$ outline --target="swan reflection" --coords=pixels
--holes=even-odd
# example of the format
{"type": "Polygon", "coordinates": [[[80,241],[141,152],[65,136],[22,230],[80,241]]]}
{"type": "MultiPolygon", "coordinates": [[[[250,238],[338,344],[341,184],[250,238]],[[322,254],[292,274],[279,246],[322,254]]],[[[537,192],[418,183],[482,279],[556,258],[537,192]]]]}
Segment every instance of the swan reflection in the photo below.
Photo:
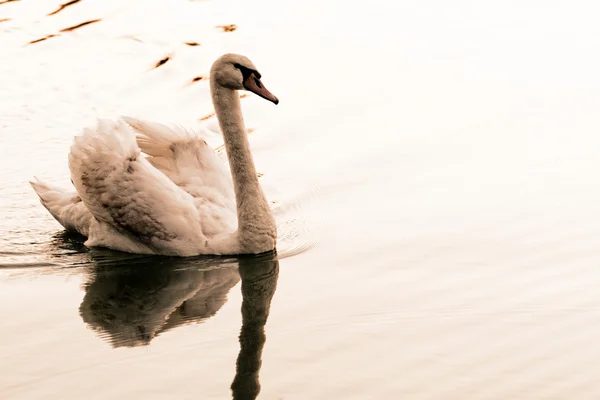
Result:
{"type": "Polygon", "coordinates": [[[91,328],[107,339],[113,347],[129,347],[147,345],[157,336],[164,332],[185,324],[203,321],[215,315],[226,302],[228,291],[241,280],[235,260],[217,262],[213,260],[132,256],[125,256],[119,261],[115,261],[114,257],[104,259],[97,257],[88,277],[88,282],[84,285],[85,295],[80,307],[80,314],[84,322],[91,328]]]}
{"type": "Polygon", "coordinates": [[[255,399],[260,392],[259,373],[262,362],[262,352],[266,339],[264,327],[269,316],[271,301],[275,292],[279,273],[279,262],[275,253],[254,256],[242,256],[225,260],[168,258],[133,256],[122,256],[118,262],[112,253],[109,257],[94,256],[95,262],[88,275],[88,282],[84,285],[85,295],[80,307],[81,317],[87,325],[109,341],[113,347],[130,347],[147,345],[159,334],[185,324],[203,321],[215,315],[226,302],[228,291],[241,280],[242,302],[241,310],[242,324],[239,338],[240,350],[236,363],[236,372],[231,387],[233,399],[255,399]]]}
{"type": "Polygon", "coordinates": [[[273,254],[268,256],[248,257],[239,258],[239,270],[242,281],[241,289],[243,297],[241,310],[242,314],[242,325],[239,338],[240,342],[240,351],[236,364],[236,374],[231,386],[233,399],[255,399],[260,392],[259,373],[262,362],[261,357],[266,338],[264,327],[269,316],[271,301],[276,289],[279,272],[279,262],[273,254]]]}

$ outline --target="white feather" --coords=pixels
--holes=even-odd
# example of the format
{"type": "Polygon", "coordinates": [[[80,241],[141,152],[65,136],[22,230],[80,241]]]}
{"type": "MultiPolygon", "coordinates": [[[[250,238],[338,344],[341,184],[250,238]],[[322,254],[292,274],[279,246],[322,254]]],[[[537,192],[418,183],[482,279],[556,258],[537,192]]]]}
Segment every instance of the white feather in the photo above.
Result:
{"type": "Polygon", "coordinates": [[[211,232],[215,230],[211,225],[212,216],[204,214],[200,216],[194,197],[176,185],[164,174],[153,166],[142,156],[131,128],[122,121],[99,120],[95,130],[84,129],[83,135],[75,139],[69,158],[73,184],[86,207],[94,217],[89,232],[88,245],[103,246],[128,251],[174,255],[189,255],[207,252],[208,240],[211,232]]]}
{"type": "Polygon", "coordinates": [[[38,195],[42,204],[58,222],[70,231],[75,231],[87,236],[93,217],[79,196],[76,191],[68,191],[43,182],[36,177],[34,181],[29,182],[38,195]]]}
{"type": "Polygon", "coordinates": [[[240,55],[226,54],[218,59],[211,70],[211,77],[217,71],[224,71],[220,79],[225,79],[226,85],[217,86],[223,95],[212,95],[216,109],[227,115],[224,138],[235,150],[230,162],[237,168],[231,170],[201,136],[192,131],[128,117],[116,121],[98,120],[96,127],[83,129],[82,135],[75,137],[68,156],[71,179],[77,193],[68,193],[39,182],[31,182],[43,204],[65,228],[75,230],[89,237],[85,245],[106,247],[129,252],[185,256],[204,254],[236,254],[240,252],[259,253],[275,249],[276,228],[267,202],[260,188],[246,136],[237,93],[229,87],[232,82],[242,88],[242,76],[233,66],[242,63],[252,70],[256,69],[248,59],[240,55]],[[232,176],[236,181],[236,191],[234,195],[232,176]]]}

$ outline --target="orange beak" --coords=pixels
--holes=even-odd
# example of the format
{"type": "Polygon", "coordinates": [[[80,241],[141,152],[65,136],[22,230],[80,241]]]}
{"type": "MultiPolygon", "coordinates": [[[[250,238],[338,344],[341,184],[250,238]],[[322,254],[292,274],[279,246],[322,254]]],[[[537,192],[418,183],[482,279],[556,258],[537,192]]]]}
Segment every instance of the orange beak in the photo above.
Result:
{"type": "Polygon", "coordinates": [[[243,83],[245,89],[254,93],[263,98],[272,102],[277,105],[279,101],[276,96],[275,96],[264,86],[260,80],[255,74],[256,73],[251,73],[246,79],[243,83]]]}

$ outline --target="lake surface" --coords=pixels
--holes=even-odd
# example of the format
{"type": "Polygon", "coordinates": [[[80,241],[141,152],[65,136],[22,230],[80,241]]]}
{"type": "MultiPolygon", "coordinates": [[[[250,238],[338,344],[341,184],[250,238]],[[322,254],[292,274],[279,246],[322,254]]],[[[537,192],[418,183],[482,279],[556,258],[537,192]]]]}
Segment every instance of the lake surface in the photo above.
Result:
{"type": "Polygon", "coordinates": [[[600,193],[600,52],[599,6],[591,2],[506,1],[501,3],[429,0],[418,2],[320,2],[116,0],[83,0],[59,10],[60,2],[41,0],[0,2],[0,137],[2,144],[0,167],[0,396],[4,399],[248,399],[432,399],[596,399],[600,397],[600,193]],[[242,100],[252,148],[265,192],[273,205],[280,235],[277,255],[225,259],[145,257],[83,247],[82,238],[65,233],[41,205],[27,181],[35,177],[68,187],[67,157],[72,138],[98,117],[129,115],[208,131],[216,148],[221,143],[205,78],[213,60],[226,51],[248,55],[261,71],[265,85],[282,101],[276,107],[252,95],[242,100]]]}

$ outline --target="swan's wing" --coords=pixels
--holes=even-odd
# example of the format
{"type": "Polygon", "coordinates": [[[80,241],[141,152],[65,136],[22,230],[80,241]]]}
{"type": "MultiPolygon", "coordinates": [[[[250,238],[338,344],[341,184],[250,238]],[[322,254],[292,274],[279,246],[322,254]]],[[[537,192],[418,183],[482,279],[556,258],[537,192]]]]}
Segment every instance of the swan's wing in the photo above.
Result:
{"type": "MultiPolygon", "coordinates": [[[[83,202],[96,219],[126,237],[143,244],[157,254],[176,255],[192,255],[207,251],[203,248],[205,240],[200,221],[201,216],[194,204],[193,198],[142,157],[133,132],[127,124],[121,121],[115,123],[100,119],[95,130],[85,129],[83,135],[76,137],[69,156],[69,164],[72,180],[83,202]]],[[[102,245],[102,239],[93,237],[96,229],[92,229],[89,238],[91,244],[102,245]]]]}
{"type": "Polygon", "coordinates": [[[138,145],[144,153],[148,155],[148,161],[167,176],[177,185],[192,195],[195,199],[234,211],[235,207],[235,200],[231,175],[225,163],[217,153],[207,143],[199,133],[187,130],[181,127],[169,127],[159,123],[144,121],[128,117],[122,117],[126,122],[137,131],[136,141],[138,145]]]}

